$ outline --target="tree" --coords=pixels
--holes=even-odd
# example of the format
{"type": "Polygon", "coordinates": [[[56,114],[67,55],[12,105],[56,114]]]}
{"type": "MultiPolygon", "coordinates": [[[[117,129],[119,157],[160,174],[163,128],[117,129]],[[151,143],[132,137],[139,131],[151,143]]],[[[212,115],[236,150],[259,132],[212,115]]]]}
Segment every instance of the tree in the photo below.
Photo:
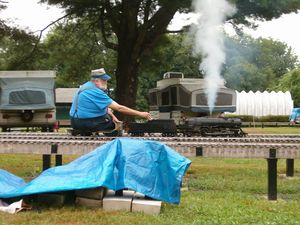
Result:
{"type": "MultiPolygon", "coordinates": [[[[116,95],[117,101],[130,107],[134,107],[136,98],[138,82],[138,69],[145,53],[154,49],[157,40],[167,31],[167,27],[176,12],[188,12],[192,1],[174,0],[80,0],[76,1],[62,0],[41,0],[41,2],[58,5],[66,9],[67,13],[79,18],[85,17],[89,17],[91,21],[95,21],[91,25],[91,29],[101,29],[103,40],[107,47],[111,48],[117,51],[116,86],[116,95]]],[[[233,16],[235,17],[230,18],[233,23],[249,23],[249,18],[262,18],[271,19],[279,16],[283,13],[293,12],[300,8],[300,0],[262,0],[258,1],[248,0],[233,0],[238,9],[238,13],[233,16]]]]}
{"type": "MultiPolygon", "coordinates": [[[[34,69],[34,65],[39,52],[28,57],[28,53],[32,51],[32,46],[36,43],[38,39],[33,35],[27,32],[12,25],[8,26],[5,20],[0,19],[0,69],[3,70],[31,69],[34,69]]],[[[5,1],[0,1],[0,11],[6,9],[5,1]]]]}
{"type": "Polygon", "coordinates": [[[252,38],[246,35],[241,36],[229,37],[225,41],[226,51],[226,66],[224,70],[224,77],[227,82],[227,86],[239,91],[245,90],[246,91],[264,91],[273,88],[278,82],[279,78],[289,71],[294,70],[298,65],[298,60],[296,55],[292,53],[291,48],[284,43],[270,39],[261,38],[257,39],[252,38]]]}
{"type": "Polygon", "coordinates": [[[273,90],[280,91],[290,91],[293,99],[294,101],[294,106],[296,107],[300,107],[300,68],[298,68],[286,74],[279,80],[279,84],[273,88],[275,89],[273,90]]]}
{"type": "Polygon", "coordinates": [[[83,20],[77,20],[76,23],[71,21],[67,23],[60,23],[56,25],[43,41],[40,47],[42,47],[47,57],[44,57],[42,68],[48,69],[55,68],[57,71],[57,76],[56,83],[57,87],[76,87],[83,82],[89,79],[90,72],[91,68],[96,68],[102,66],[106,68],[108,73],[114,76],[114,70],[108,68],[115,68],[116,62],[115,52],[105,47],[102,43],[98,41],[100,34],[96,33],[89,29],[89,21],[83,20]]]}
{"type": "MultiPolygon", "coordinates": [[[[0,35],[1,33],[0,37],[4,35],[6,33],[7,27],[4,20],[2,19],[0,19],[0,35]]],[[[6,8],[8,7],[3,3],[7,3],[8,2],[0,1],[0,12],[6,8]]]]}
{"type": "Polygon", "coordinates": [[[151,53],[149,52],[143,57],[148,60],[143,60],[140,65],[139,80],[137,100],[137,108],[141,110],[148,110],[148,93],[149,89],[156,86],[156,81],[162,79],[164,73],[169,71],[178,72],[182,72],[184,75],[184,77],[193,78],[199,78],[203,77],[198,68],[201,61],[201,57],[197,57],[193,56],[191,43],[187,41],[186,33],[180,33],[176,34],[167,34],[162,36],[158,42],[156,47],[151,53]]]}

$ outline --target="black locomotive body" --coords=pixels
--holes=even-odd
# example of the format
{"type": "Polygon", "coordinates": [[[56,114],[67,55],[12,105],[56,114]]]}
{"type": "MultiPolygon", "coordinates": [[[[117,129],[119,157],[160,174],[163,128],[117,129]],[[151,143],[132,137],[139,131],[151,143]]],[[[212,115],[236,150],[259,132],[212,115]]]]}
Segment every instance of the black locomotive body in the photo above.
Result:
{"type": "Polygon", "coordinates": [[[133,136],[143,136],[147,133],[149,134],[158,133],[164,136],[171,136],[171,137],[179,135],[188,136],[223,136],[242,137],[246,135],[241,128],[241,120],[236,118],[220,118],[198,117],[192,117],[187,119],[181,124],[177,126],[176,125],[174,120],[154,120],[143,123],[132,122],[128,123],[128,128],[127,133],[133,136]]]}
{"type": "Polygon", "coordinates": [[[176,136],[177,134],[177,128],[174,120],[152,120],[145,123],[132,122],[128,123],[127,128],[127,133],[131,135],[132,136],[144,136],[145,133],[151,134],[155,133],[159,133],[163,136],[176,136]]]}

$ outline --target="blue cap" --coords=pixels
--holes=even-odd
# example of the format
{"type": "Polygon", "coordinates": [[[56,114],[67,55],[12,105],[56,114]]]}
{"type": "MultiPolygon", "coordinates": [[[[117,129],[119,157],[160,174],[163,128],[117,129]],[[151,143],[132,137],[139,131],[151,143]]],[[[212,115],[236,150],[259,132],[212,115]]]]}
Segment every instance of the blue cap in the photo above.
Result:
{"type": "Polygon", "coordinates": [[[104,69],[105,68],[99,68],[101,69],[92,70],[91,73],[91,77],[94,78],[98,78],[106,81],[112,78],[107,74],[106,73],[104,69]]]}

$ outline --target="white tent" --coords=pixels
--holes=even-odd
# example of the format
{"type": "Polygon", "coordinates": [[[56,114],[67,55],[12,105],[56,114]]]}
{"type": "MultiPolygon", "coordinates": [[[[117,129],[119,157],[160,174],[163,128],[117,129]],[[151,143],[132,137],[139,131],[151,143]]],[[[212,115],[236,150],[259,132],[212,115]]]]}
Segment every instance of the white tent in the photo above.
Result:
{"type": "Polygon", "coordinates": [[[244,91],[240,92],[235,91],[237,95],[236,112],[233,114],[242,115],[262,116],[273,115],[290,115],[292,111],[293,107],[293,101],[291,95],[289,91],[285,92],[280,91],[275,93],[274,91],[270,92],[265,91],[263,92],[258,91],[254,93],[253,91],[247,92],[244,91]]]}

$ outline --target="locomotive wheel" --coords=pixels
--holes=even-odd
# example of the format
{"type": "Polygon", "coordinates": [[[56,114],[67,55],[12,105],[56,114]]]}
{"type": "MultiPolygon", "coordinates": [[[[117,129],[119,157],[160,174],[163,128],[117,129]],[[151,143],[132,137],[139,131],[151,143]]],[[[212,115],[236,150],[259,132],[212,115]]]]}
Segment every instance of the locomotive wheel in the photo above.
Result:
{"type": "Polygon", "coordinates": [[[235,137],[239,137],[240,136],[239,131],[235,130],[234,133],[233,137],[234,136],[235,137]]]}
{"type": "Polygon", "coordinates": [[[129,134],[132,136],[135,137],[143,137],[144,135],[144,133],[133,132],[129,134]]]}
{"type": "Polygon", "coordinates": [[[201,128],[200,131],[201,136],[207,136],[208,130],[208,128],[201,128]]]}
{"type": "Polygon", "coordinates": [[[176,133],[170,133],[169,136],[171,137],[175,137],[176,135],[176,133]]]}
{"type": "Polygon", "coordinates": [[[186,131],[185,136],[189,137],[193,136],[193,133],[191,132],[187,132],[186,131]]]}
{"type": "Polygon", "coordinates": [[[108,133],[104,132],[103,134],[105,135],[103,136],[114,137],[120,136],[120,132],[118,130],[114,130],[114,131],[108,133]]]}

